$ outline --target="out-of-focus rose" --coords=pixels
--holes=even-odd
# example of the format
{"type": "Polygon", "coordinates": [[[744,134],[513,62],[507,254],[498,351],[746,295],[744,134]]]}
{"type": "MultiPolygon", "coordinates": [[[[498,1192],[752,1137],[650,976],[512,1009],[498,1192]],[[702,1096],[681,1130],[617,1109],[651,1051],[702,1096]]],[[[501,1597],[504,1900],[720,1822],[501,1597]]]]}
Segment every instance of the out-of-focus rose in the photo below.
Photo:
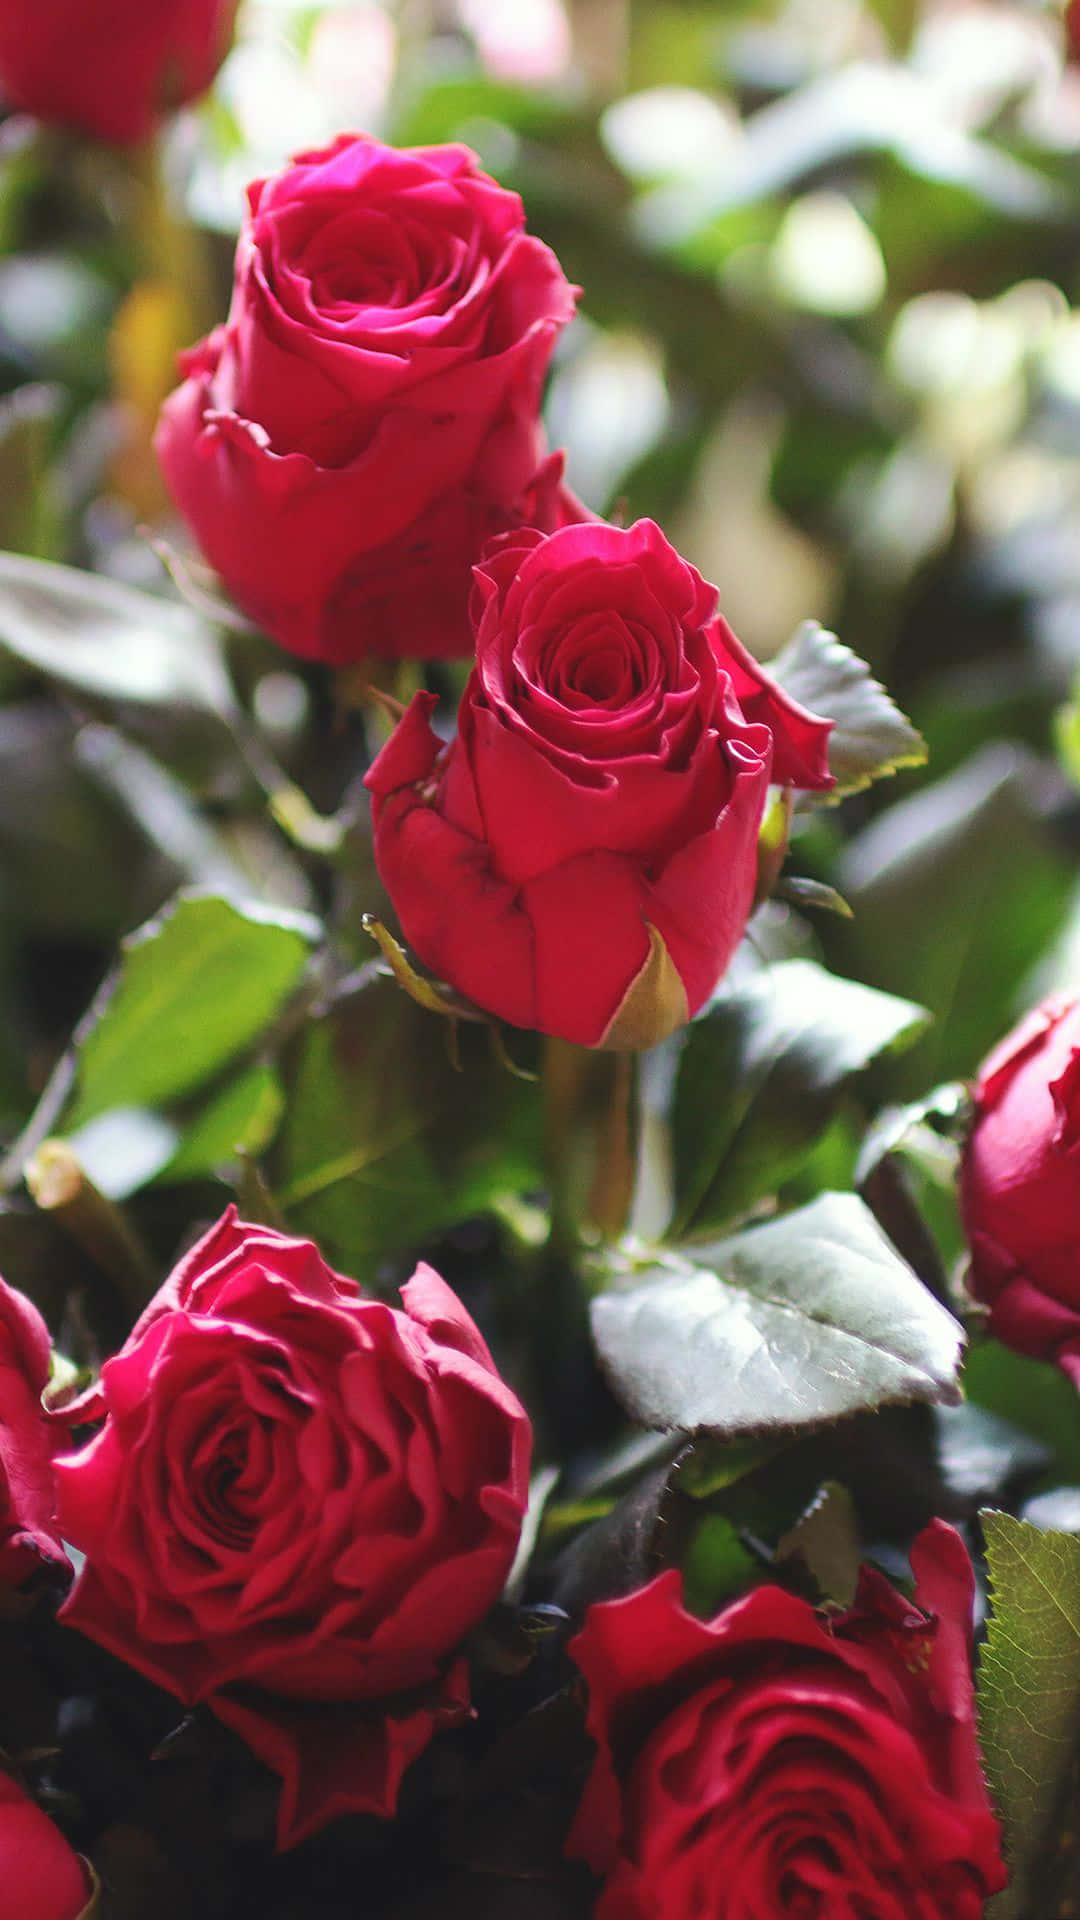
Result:
{"type": "Polygon", "coordinates": [[[161,114],[197,97],[209,86],[231,42],[237,0],[5,0],[0,7],[0,90],[7,104],[48,121],[68,125],[109,143],[126,144],[148,137],[161,114]]]}
{"type": "Polygon", "coordinates": [[[750,913],[755,888],[758,833],[770,781],[814,789],[831,785],[825,753],[830,723],[803,711],[769,680],[716,613],[716,593],[647,520],[625,530],[597,524],[570,527],[547,537],[529,529],[495,542],[475,570],[473,609],[477,659],[460,707],[458,739],[447,750],[429,726],[432,698],[419,693],[366,777],[373,795],[376,860],[409,944],[436,975],[501,1019],[584,1044],[631,1048],[653,1045],[699,1009],[726,967],[750,913]]]}
{"type": "Polygon", "coordinates": [[[595,1920],[675,1920],[722,1910],[727,1920],[806,1920],[809,1915],[900,1920],[977,1920],[1005,1877],[976,1744],[969,1640],[973,1579],[966,1553],[955,1531],[935,1521],[912,1549],[918,1605],[905,1601],[878,1572],[864,1568],[854,1609],[830,1620],[779,1587],[759,1587],[706,1624],[682,1610],[679,1574],[669,1572],[626,1599],[593,1607],[570,1651],[589,1683],[589,1724],[598,1752],[566,1849],[605,1877],[595,1920]]]}
{"type": "Polygon", "coordinates": [[[50,1338],[39,1311],[26,1297],[0,1280],[0,1588],[20,1585],[46,1562],[66,1569],[68,1562],[57,1533],[52,1465],[55,1437],[42,1409],[41,1396],[50,1374],[50,1338]]]}
{"type": "Polygon", "coordinates": [[[283,1777],[278,1840],[288,1846],[344,1811],[393,1814],[402,1773],[440,1727],[457,1723],[468,1713],[468,1679],[460,1643],[499,1595],[515,1550],[527,1496],[530,1423],[456,1297],[430,1267],[420,1266],[403,1291],[403,1311],[362,1297],[355,1283],[329,1270],[312,1244],[240,1222],[231,1208],[160,1289],[119,1355],[105,1364],[96,1401],[80,1407],[80,1417],[104,1416],[104,1425],[84,1450],[57,1461],[64,1534],[88,1556],[62,1617],[189,1704],[204,1701],[283,1777]]]}
{"type": "Polygon", "coordinates": [[[93,1884],[86,1866],[50,1820],[11,1776],[0,1770],[0,1883],[4,1920],[82,1920],[92,1912],[93,1884]]]}
{"type": "Polygon", "coordinates": [[[1080,999],[1060,997],[1034,1008],[984,1061],[974,1087],[975,1117],[962,1162],[960,1196],[970,1250],[970,1284],[977,1298],[990,1306],[990,1330],[1003,1342],[1027,1354],[1057,1362],[1080,1389],[1080,999]]]}
{"type": "Polygon", "coordinates": [[[250,215],[238,244],[233,300],[227,322],[182,359],[186,380],[164,407],[156,444],[173,498],[238,605],[292,652],[340,665],[369,655],[434,657],[468,653],[468,571],[488,537],[523,523],[552,529],[584,512],[561,487],[561,456],[547,456],[539,415],[542,383],[557,331],[572,316],[574,295],[550,249],[525,233],[521,201],[491,180],[462,145],[396,150],[368,138],[343,136],[326,150],[302,155],[280,175],[250,188],[250,215]]]}

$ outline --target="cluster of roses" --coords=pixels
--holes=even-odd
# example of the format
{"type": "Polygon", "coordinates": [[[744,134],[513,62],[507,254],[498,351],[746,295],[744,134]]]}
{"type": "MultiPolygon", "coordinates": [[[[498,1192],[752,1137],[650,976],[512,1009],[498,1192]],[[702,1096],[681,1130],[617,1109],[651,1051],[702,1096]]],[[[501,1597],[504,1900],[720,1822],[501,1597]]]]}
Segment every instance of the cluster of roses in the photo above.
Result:
{"type": "Polygon", "coordinates": [[[769,680],[716,614],[716,593],[647,520],[625,530],[595,521],[561,484],[562,455],[547,453],[538,411],[555,337],[572,315],[574,293],[550,249],[524,231],[520,200],[483,174],[464,147],[399,150],[348,135],[251,190],[228,321],[186,357],[186,380],[165,406],[156,444],[172,494],[237,603],[292,652],[340,665],[368,656],[476,657],[449,747],[430,726],[435,697],[419,693],[370,771],[377,862],[411,947],[443,981],[496,1017],[587,1045],[651,1046],[698,1010],[729,961],[752,906],[767,785],[828,787],[827,722],[805,712],[769,680]]]}
{"type": "MultiPolygon", "coordinates": [[[[626,530],[596,522],[566,490],[538,422],[542,382],[574,295],[551,252],[524,232],[520,205],[458,147],[406,152],[348,136],[252,189],[229,320],[191,353],[158,435],[174,497],[237,603],[295,654],[340,665],[367,656],[476,657],[450,744],[432,729],[433,695],[418,693],[369,772],[378,862],[410,944],[438,975],[496,1017],[589,1045],[651,1046],[698,1010],[725,968],[751,909],[767,786],[827,787],[827,726],[772,684],[715,613],[715,593],[648,521],[626,530]]],[[[392,1817],[406,1770],[431,1742],[471,1718],[469,1638],[499,1599],[518,1548],[528,1497],[530,1423],[460,1302],[432,1269],[420,1266],[394,1309],[330,1270],[311,1246],[228,1215],[184,1259],[83,1398],[48,1415],[49,1335],[31,1303],[0,1287],[0,1585],[80,1567],[59,1617],[184,1703],[211,1711],[281,1778],[278,1842],[288,1848],[349,1811],[392,1817]]],[[[958,1535],[938,1521],[914,1545],[915,1601],[866,1568],[852,1609],[828,1615],[775,1585],[757,1587],[707,1624],[683,1611],[678,1574],[589,1609],[566,1653],[584,1688],[593,1751],[564,1847],[598,1876],[597,1920],[680,1920],[694,1913],[976,1920],[1004,1877],[975,1738],[970,1663],[971,1569],[958,1535]]],[[[977,1274],[1003,1333],[1036,1302],[1043,1350],[1080,1365],[1080,1299],[1061,1225],[1075,1174],[1076,1010],[1050,1009],[987,1067],[964,1188],[977,1274]],[[1048,1196],[1042,1237],[1014,1193],[1021,1174],[1048,1196]]],[[[88,1871],[13,1781],[0,1777],[0,1857],[13,1920],[73,1920],[94,1898],[88,1871]]]]}
{"type": "MultiPolygon", "coordinates": [[[[210,1709],[281,1776],[278,1841],[287,1848],[348,1811],[393,1815],[404,1771],[433,1738],[471,1715],[467,1637],[497,1600],[515,1555],[528,1495],[530,1423],[460,1302],[432,1269],[420,1266],[395,1310],[329,1269],[311,1244],[239,1222],[231,1210],[182,1261],[88,1394],[50,1419],[40,1405],[49,1367],[49,1337],[34,1307],[10,1288],[0,1288],[0,1575],[12,1588],[43,1562],[64,1573],[67,1540],[84,1558],[60,1617],[183,1701],[210,1709]],[[93,1438],[58,1454],[57,1433],[94,1425],[93,1438]]],[[[936,1521],[914,1546],[915,1602],[865,1568],[854,1607],[830,1618],[775,1585],[756,1588],[707,1625],[684,1612],[677,1573],[590,1610],[568,1654],[586,1683],[594,1757],[565,1846],[600,1876],[597,1920],[639,1920],[713,1912],[722,1886],[730,1916],[854,1912],[900,1920],[916,1897],[928,1920],[976,1920],[1002,1879],[997,1837],[976,1752],[970,1667],[971,1569],[958,1535],[936,1521]]],[[[19,1788],[0,1788],[0,1861],[11,1920],[75,1920],[91,1897],[88,1873],[19,1788]]]]}

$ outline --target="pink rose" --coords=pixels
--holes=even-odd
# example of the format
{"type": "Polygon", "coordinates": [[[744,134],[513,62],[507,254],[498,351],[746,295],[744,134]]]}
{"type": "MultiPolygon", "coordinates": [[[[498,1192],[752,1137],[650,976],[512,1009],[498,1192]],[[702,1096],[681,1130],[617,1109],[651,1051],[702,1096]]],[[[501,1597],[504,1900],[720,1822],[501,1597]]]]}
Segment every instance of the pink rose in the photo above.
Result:
{"type": "Polygon", "coordinates": [[[758,834],[770,781],[813,788],[831,785],[825,750],[830,723],[805,712],[770,681],[716,613],[716,593],[647,520],[625,530],[598,524],[574,526],[549,536],[527,530],[494,543],[476,568],[472,608],[477,662],[462,699],[457,740],[446,749],[429,726],[432,696],[419,693],[366,777],[373,796],[376,860],[410,946],[435,974],[499,1018],[587,1045],[645,1047],[664,1037],[701,1007],[727,966],[751,910],[757,873],[758,834]]]}
{"type": "Polygon", "coordinates": [[[539,415],[542,384],[556,334],[572,315],[574,294],[551,251],[525,232],[521,201],[481,172],[474,155],[462,146],[396,150],[371,139],[344,135],[324,151],[303,154],[279,176],[249,189],[250,215],[238,245],[233,299],[227,323],[184,357],[185,382],[164,406],[156,444],[174,500],[238,605],[292,652],[340,665],[376,653],[392,657],[466,654],[470,645],[466,611],[470,567],[488,537],[525,521],[552,528],[584,512],[560,487],[561,458],[547,457],[539,415]]]}
{"type": "Polygon", "coordinates": [[[960,1196],[971,1255],[969,1277],[974,1295],[990,1307],[990,1329],[1003,1342],[1025,1353],[1057,1362],[1080,1389],[1080,999],[1062,996],[1033,1009],[983,1063],[974,1087],[975,1117],[961,1166],[960,1196]]]}
{"type": "Polygon", "coordinates": [[[88,1556],[61,1617],[190,1705],[204,1700],[284,1781],[279,1817],[279,1844],[290,1845],[344,1811],[393,1814],[403,1771],[438,1729],[468,1716],[468,1679],[460,1643],[498,1597],[515,1551],[528,1491],[530,1424],[461,1304],[431,1268],[421,1265],[403,1291],[402,1311],[363,1297],[354,1282],[331,1271],[311,1243],[239,1221],[232,1207],[160,1289],[119,1354],[104,1365],[95,1403],[81,1413],[105,1418],[90,1445],[56,1463],[64,1534],[88,1556]]]}
{"type": "Polygon", "coordinates": [[[706,1624],[682,1610],[679,1574],[667,1573],[625,1599],[592,1607],[570,1652],[586,1678],[596,1759],[566,1848],[605,1878],[594,1920],[678,1920],[723,1909],[725,1920],[981,1920],[986,1899],[1006,1882],[977,1749],[970,1664],[971,1568],[958,1534],[937,1520],[915,1543],[916,1605],[907,1602],[878,1572],[864,1568],[855,1607],[830,1619],[779,1587],[758,1587],[706,1624]]]}
{"type": "Polygon", "coordinates": [[[42,1409],[41,1396],[50,1376],[50,1341],[47,1327],[36,1307],[26,1297],[0,1280],[0,1588],[20,1585],[45,1562],[67,1569],[68,1563],[56,1526],[52,1459],[55,1448],[54,1434],[42,1409]]]}
{"type": "Polygon", "coordinates": [[[209,86],[231,42],[237,0],[5,0],[0,7],[0,90],[8,104],[45,120],[65,124],[106,142],[126,144],[147,138],[161,114],[199,96],[209,86]]]}

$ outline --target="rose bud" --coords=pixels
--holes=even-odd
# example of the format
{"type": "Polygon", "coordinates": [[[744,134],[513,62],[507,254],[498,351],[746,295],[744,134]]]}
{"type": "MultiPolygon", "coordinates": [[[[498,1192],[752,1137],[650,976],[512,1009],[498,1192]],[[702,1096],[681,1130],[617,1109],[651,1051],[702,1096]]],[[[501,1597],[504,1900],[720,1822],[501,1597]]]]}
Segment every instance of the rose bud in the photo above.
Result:
{"type": "Polygon", "coordinates": [[[481,171],[474,155],[461,145],[395,150],[372,139],[344,135],[324,151],[304,153],[278,176],[249,188],[250,214],[238,243],[233,299],[227,322],[181,359],[185,382],[165,405],[155,442],[172,497],[237,604],[291,652],[340,665],[372,655],[432,657],[468,654],[469,569],[488,537],[524,521],[550,529],[585,512],[560,486],[561,456],[547,457],[539,413],[542,384],[557,332],[573,315],[574,295],[550,249],[525,233],[521,201],[481,171]]]}
{"type": "Polygon", "coordinates": [[[43,1318],[30,1300],[0,1280],[0,1590],[20,1586],[46,1563],[67,1571],[69,1564],[57,1531],[52,1464],[56,1438],[41,1405],[41,1396],[50,1376],[50,1337],[43,1318]]]}
{"type": "Polygon", "coordinates": [[[373,796],[376,861],[410,946],[439,978],[502,1020],[590,1046],[642,1048],[661,1040],[700,1008],[728,964],[753,904],[759,830],[770,782],[817,789],[831,785],[825,750],[830,725],[794,704],[763,672],[716,614],[716,593],[650,523],[643,520],[627,530],[591,523],[544,536],[530,529],[493,543],[476,569],[472,605],[477,661],[461,702],[457,739],[446,749],[429,725],[433,697],[419,693],[365,777],[373,796]]]}
{"type": "Polygon", "coordinates": [[[310,1243],[240,1222],[233,1207],[166,1280],[118,1355],[105,1364],[95,1399],[78,1412],[105,1422],[85,1449],[57,1461],[64,1534],[88,1556],[61,1617],[190,1706],[203,1701],[283,1778],[277,1837],[287,1847],[346,1811],[393,1814],[403,1772],[438,1730],[468,1717],[468,1677],[460,1643],[498,1598],[515,1551],[528,1494],[530,1424],[456,1297],[432,1269],[422,1264],[402,1291],[402,1310],[363,1297],[354,1282],[333,1272],[310,1243]]]}
{"type": "Polygon", "coordinates": [[[13,1777],[0,1770],[0,1883],[4,1920],[89,1920],[95,1909],[93,1880],[87,1867],[57,1829],[13,1777]]]}
{"type": "Polygon", "coordinates": [[[1056,1362],[1080,1389],[1080,999],[1060,996],[1032,1010],[984,1061],[974,1087],[974,1121],[961,1162],[960,1199],[970,1251],[969,1284],[976,1297],[990,1307],[989,1329],[1000,1341],[1024,1353],[1056,1362]]]}
{"type": "Polygon", "coordinates": [[[160,115],[200,96],[209,86],[230,45],[238,0],[32,0],[7,0],[0,8],[0,89],[8,105],[114,144],[130,144],[150,136],[160,115]]]}
{"type": "Polygon", "coordinates": [[[917,1605],[907,1601],[876,1571],[863,1568],[855,1606],[843,1616],[823,1617],[804,1600],[773,1586],[758,1587],[706,1624],[683,1611],[677,1571],[624,1599],[594,1606],[569,1651],[586,1678],[596,1758],[565,1849],[604,1878],[594,1920],[661,1920],[709,1911],[773,1920],[865,1915],[867,1920],[977,1920],[1006,1878],[976,1743],[969,1640],[973,1577],[964,1547],[954,1530],[935,1520],[912,1549],[917,1605]]]}

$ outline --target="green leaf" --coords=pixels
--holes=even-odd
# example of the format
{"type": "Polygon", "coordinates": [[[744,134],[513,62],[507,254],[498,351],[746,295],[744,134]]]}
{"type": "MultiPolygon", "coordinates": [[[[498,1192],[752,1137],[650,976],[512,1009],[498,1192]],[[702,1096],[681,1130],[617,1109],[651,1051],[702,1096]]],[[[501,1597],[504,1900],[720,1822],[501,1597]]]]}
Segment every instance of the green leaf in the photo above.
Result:
{"type": "Polygon", "coordinates": [[[58,546],[59,516],[49,462],[50,444],[56,435],[66,397],[60,387],[34,383],[21,386],[0,400],[0,545],[44,557],[58,546]]]}
{"type": "Polygon", "coordinates": [[[779,1188],[827,1129],[848,1081],[880,1055],[909,1043],[924,1030],[928,1016],[918,1005],[832,974],[809,960],[789,960],[769,967],[747,981],[722,992],[691,1027],[679,1061],[672,1118],[675,1161],[676,1233],[700,1235],[779,1188]]]}
{"type": "Polygon", "coordinates": [[[111,1107],[155,1107],[181,1099],[205,1083],[255,1040],[272,1021],[298,983],[319,930],[317,922],[302,914],[236,904],[221,896],[182,895],[164,912],[124,941],[119,968],[77,1036],[77,1076],[74,1102],[64,1118],[67,1132],[111,1107]]]}
{"type": "Polygon", "coordinates": [[[909,994],[933,1010],[934,1024],[897,1073],[896,1097],[917,1096],[937,1081],[965,1077],[1017,1016],[1017,985],[1041,958],[1065,919],[1075,864],[1053,843],[1042,818],[1046,794],[1046,764],[1018,747],[997,741],[986,746],[948,776],[884,810],[846,846],[832,876],[857,914],[850,924],[832,923],[832,947],[845,969],[882,988],[909,994]]]}
{"type": "Polygon", "coordinates": [[[284,1106],[284,1094],[277,1072],[266,1062],[255,1062],[208,1101],[184,1134],[178,1150],[157,1176],[160,1181],[173,1183],[222,1169],[242,1155],[258,1155],[269,1145],[279,1125],[284,1106]]]}
{"type": "Polygon", "coordinates": [[[869,666],[832,634],[814,621],[803,622],[785,648],[770,663],[770,672],[791,696],[817,714],[832,718],[835,724],[829,739],[829,764],[837,785],[826,795],[816,797],[817,804],[832,803],[903,767],[923,765],[928,755],[924,740],[872,675],[869,666]]]}
{"type": "Polygon", "coordinates": [[[189,608],[90,573],[4,551],[0,555],[0,644],[27,666],[94,697],[120,701],[208,710],[226,719],[236,708],[217,633],[189,608]]]}
{"type": "Polygon", "coordinates": [[[328,1257],[352,1274],[366,1272],[387,1252],[413,1246],[434,1232],[484,1210],[505,1192],[520,1193],[542,1185],[541,1105],[536,1087],[521,1083],[497,1060],[488,1029],[464,1025],[457,1035],[462,1070],[456,1070],[450,1055],[451,1023],[420,1008],[394,981],[378,973],[306,1028],[291,1052],[287,1067],[286,1112],[270,1170],[276,1198],[298,1229],[319,1239],[328,1257]]]}
{"type": "Polygon", "coordinates": [[[1075,1809],[1067,1806],[1080,1738],[1080,1536],[1045,1531],[1002,1512],[982,1513],[993,1608],[979,1667],[979,1712],[984,1764],[1004,1830],[1011,1885],[992,1905],[993,1920],[1007,1920],[1049,1910],[1037,1897],[1052,1877],[1055,1855],[1067,1842],[1063,1827],[1075,1824],[1075,1809]]]}
{"type": "Polygon", "coordinates": [[[896,1401],[954,1402],[963,1332],[899,1257],[860,1200],[852,1194],[826,1193],[804,1208],[704,1249],[654,1250],[627,1267],[618,1283],[592,1302],[592,1324],[599,1355],[619,1398],[635,1420],[655,1428],[706,1429],[729,1436],[816,1425],[896,1401]]]}
{"type": "Polygon", "coordinates": [[[722,1512],[705,1513],[694,1531],[682,1562],[684,1603],[688,1610],[703,1618],[711,1618],[727,1602],[762,1575],[761,1559],[746,1545],[736,1524],[722,1512]]]}
{"type": "Polygon", "coordinates": [[[921,1100],[902,1105],[885,1107],[878,1113],[862,1139],[855,1171],[856,1184],[861,1187],[886,1157],[895,1152],[909,1153],[940,1185],[951,1185],[955,1178],[959,1138],[970,1121],[971,1099],[965,1083],[951,1082],[936,1088],[921,1100]]]}
{"type": "Polygon", "coordinates": [[[1074,784],[1080,786],[1080,705],[1075,700],[1058,707],[1053,716],[1053,734],[1059,760],[1065,772],[1074,784]]]}
{"type": "Polygon", "coordinates": [[[1018,1353],[992,1338],[975,1339],[965,1361],[964,1390],[971,1401],[1013,1424],[1051,1449],[1055,1464],[1055,1478],[1080,1482],[1080,1402],[1075,1387],[1056,1366],[1018,1353]]]}

